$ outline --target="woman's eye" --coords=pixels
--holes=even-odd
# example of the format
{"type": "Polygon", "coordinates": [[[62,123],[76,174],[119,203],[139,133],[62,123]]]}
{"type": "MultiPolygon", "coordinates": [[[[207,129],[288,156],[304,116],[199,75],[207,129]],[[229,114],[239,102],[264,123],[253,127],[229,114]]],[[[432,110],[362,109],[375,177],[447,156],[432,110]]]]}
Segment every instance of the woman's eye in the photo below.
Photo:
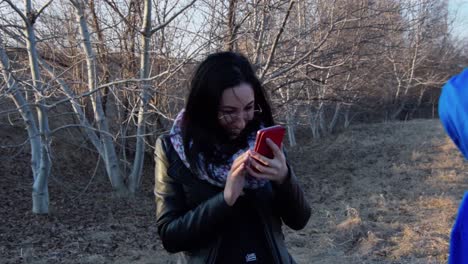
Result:
{"type": "Polygon", "coordinates": [[[244,109],[247,111],[253,110],[254,107],[252,106],[248,106],[244,109]]]}
{"type": "Polygon", "coordinates": [[[224,115],[230,115],[235,113],[235,111],[221,111],[221,114],[224,115]]]}

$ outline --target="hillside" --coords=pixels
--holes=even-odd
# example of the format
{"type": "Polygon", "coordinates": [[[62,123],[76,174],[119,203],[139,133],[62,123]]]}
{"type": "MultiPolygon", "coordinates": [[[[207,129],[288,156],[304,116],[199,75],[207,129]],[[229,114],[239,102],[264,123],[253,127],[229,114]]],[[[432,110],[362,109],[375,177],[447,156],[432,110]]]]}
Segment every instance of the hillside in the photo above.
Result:
{"type": "Polygon", "coordinates": [[[445,134],[438,120],[416,120],[409,122],[388,123],[356,126],[342,134],[314,143],[306,144],[294,151],[293,158],[298,175],[302,175],[309,199],[314,209],[312,220],[304,231],[297,233],[290,233],[288,239],[291,246],[295,246],[293,252],[301,263],[446,263],[450,230],[454,221],[459,202],[468,186],[468,164],[445,134]]]}
{"type": "MultiPolygon", "coordinates": [[[[409,122],[402,122],[355,126],[343,133],[316,141],[300,138],[301,146],[289,149],[289,156],[313,209],[312,217],[305,229],[297,232],[285,229],[287,242],[291,252],[299,263],[446,263],[447,259],[449,233],[462,195],[468,188],[468,165],[445,134],[438,120],[416,120],[409,122]]],[[[0,263],[172,263],[171,258],[162,248],[157,236],[154,215],[152,165],[149,161],[145,169],[144,187],[142,194],[131,200],[113,196],[100,166],[96,167],[96,155],[81,147],[56,140],[54,146],[57,152],[54,156],[53,176],[50,180],[51,214],[47,216],[36,216],[31,214],[31,176],[27,148],[20,152],[0,150],[0,177],[1,194],[0,212],[4,224],[0,226],[0,263]]],[[[1,128],[2,144],[21,144],[20,135],[24,135],[22,128],[1,128]]]]}

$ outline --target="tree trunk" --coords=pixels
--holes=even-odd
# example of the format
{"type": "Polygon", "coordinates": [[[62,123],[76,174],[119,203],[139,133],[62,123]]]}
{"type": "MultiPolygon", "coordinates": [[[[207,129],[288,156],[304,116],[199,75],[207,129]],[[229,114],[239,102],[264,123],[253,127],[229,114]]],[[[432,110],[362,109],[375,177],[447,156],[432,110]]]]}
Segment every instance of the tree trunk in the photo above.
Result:
{"type": "Polygon", "coordinates": [[[100,91],[96,91],[97,87],[96,64],[96,57],[91,46],[90,37],[84,13],[84,3],[80,1],[72,1],[76,11],[76,17],[79,24],[80,33],[83,39],[82,46],[86,56],[88,83],[88,91],[95,91],[94,93],[91,97],[91,99],[94,115],[100,133],[100,137],[104,150],[104,155],[102,158],[105,164],[106,170],[113,187],[118,193],[125,193],[127,189],[124,183],[115,149],[114,143],[109,130],[107,119],[103,110],[100,91]]]}
{"type": "Polygon", "coordinates": [[[323,103],[320,103],[320,106],[317,113],[318,117],[318,119],[320,131],[322,135],[326,135],[327,133],[327,129],[325,123],[325,118],[324,114],[323,103]]]}
{"type": "Polygon", "coordinates": [[[309,113],[310,119],[310,128],[312,133],[312,137],[315,139],[320,138],[320,133],[318,121],[318,111],[314,113],[315,112],[311,109],[309,113]]]}
{"type": "Polygon", "coordinates": [[[30,0],[25,0],[27,22],[25,20],[25,30],[27,49],[31,74],[35,91],[34,93],[37,112],[37,121],[39,128],[39,146],[35,145],[32,151],[41,153],[39,155],[35,155],[40,159],[33,161],[33,164],[36,168],[36,174],[34,180],[32,195],[33,207],[33,213],[40,214],[47,214],[49,210],[48,178],[51,170],[50,149],[50,133],[47,108],[44,105],[46,101],[44,97],[44,89],[40,74],[38,62],[38,54],[36,48],[36,39],[34,31],[34,23],[36,19],[34,11],[32,9],[30,0]]]}
{"type": "Polygon", "coordinates": [[[224,49],[227,51],[232,51],[234,50],[236,34],[235,25],[236,21],[235,23],[236,6],[237,0],[229,0],[228,14],[227,19],[227,37],[225,41],[224,49]]]}
{"type": "Polygon", "coordinates": [[[294,147],[296,145],[296,141],[294,125],[294,117],[290,110],[288,110],[287,117],[287,128],[289,143],[291,147],[294,147]]]}
{"type": "Polygon", "coordinates": [[[349,118],[351,106],[348,105],[346,108],[344,116],[344,127],[345,129],[349,127],[351,122],[350,116],[349,118]]]}
{"type": "MultiPolygon", "coordinates": [[[[110,75],[108,57],[108,53],[105,45],[105,41],[103,33],[99,24],[98,17],[96,13],[94,0],[89,1],[89,5],[93,21],[93,26],[98,38],[99,44],[98,43],[97,53],[102,69],[103,73],[102,74],[103,78],[106,83],[110,82],[110,75]]],[[[107,104],[109,97],[109,87],[107,86],[103,89],[102,102],[102,107],[105,115],[107,112],[107,104]]]]}
{"type": "Polygon", "coordinates": [[[417,102],[416,106],[414,106],[410,113],[410,119],[412,119],[417,109],[419,109],[422,103],[422,100],[424,96],[425,90],[425,88],[421,88],[420,91],[417,102]]]}
{"type": "Polygon", "coordinates": [[[0,34],[0,64],[2,67],[2,73],[7,85],[9,97],[11,98],[17,107],[26,127],[31,148],[31,167],[33,175],[32,208],[33,213],[38,214],[47,214],[49,211],[49,198],[47,181],[50,171],[50,163],[48,159],[48,154],[50,153],[45,153],[40,131],[31,109],[28,103],[20,91],[14,78],[8,70],[10,67],[8,58],[3,48],[2,40],[0,34]],[[47,154],[45,158],[43,157],[44,153],[47,154]]]}
{"type": "Polygon", "coordinates": [[[335,107],[335,111],[332,119],[328,127],[328,131],[329,133],[333,133],[335,128],[338,121],[341,108],[342,103],[338,102],[335,107]]]}
{"type": "MultiPolygon", "coordinates": [[[[136,193],[140,186],[141,182],[141,177],[144,161],[145,139],[146,124],[145,121],[145,114],[150,97],[149,92],[149,88],[150,84],[149,81],[141,81],[142,91],[140,96],[139,105],[137,127],[137,137],[135,157],[129,179],[129,189],[131,193],[136,193]]],[[[149,76],[149,49],[151,37],[151,0],[146,0],[144,10],[144,19],[142,39],[142,51],[140,65],[140,79],[147,79],[149,76]]]]}

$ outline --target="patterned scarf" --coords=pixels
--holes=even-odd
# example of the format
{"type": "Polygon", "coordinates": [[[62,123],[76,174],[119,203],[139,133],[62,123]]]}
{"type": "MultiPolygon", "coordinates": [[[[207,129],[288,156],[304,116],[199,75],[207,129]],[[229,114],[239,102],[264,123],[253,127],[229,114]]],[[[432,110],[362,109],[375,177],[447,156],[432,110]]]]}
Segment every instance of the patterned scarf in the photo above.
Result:
{"type": "MultiPolygon", "coordinates": [[[[205,159],[202,154],[199,154],[198,162],[200,165],[200,170],[196,174],[198,178],[216,186],[224,187],[232,164],[236,158],[249,149],[253,149],[255,142],[255,133],[254,133],[248,137],[248,148],[241,149],[231,156],[225,164],[208,164],[205,167],[205,159]],[[208,174],[206,170],[210,171],[208,174]]],[[[170,138],[173,146],[186,167],[190,169],[190,165],[185,154],[182,136],[182,131],[181,126],[184,112],[184,108],[177,116],[171,129],[170,134],[170,138]]],[[[262,187],[268,180],[258,179],[247,174],[244,188],[251,189],[256,189],[262,187]]]]}

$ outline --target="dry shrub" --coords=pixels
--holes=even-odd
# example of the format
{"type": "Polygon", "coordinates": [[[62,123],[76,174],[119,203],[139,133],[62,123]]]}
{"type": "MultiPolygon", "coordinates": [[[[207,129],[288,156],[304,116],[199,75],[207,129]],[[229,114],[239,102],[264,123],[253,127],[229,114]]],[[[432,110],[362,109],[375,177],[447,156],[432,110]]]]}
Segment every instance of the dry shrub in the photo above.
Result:
{"type": "Polygon", "coordinates": [[[392,251],[392,257],[399,259],[403,256],[406,256],[410,254],[417,249],[414,243],[420,241],[421,237],[409,227],[404,225],[403,230],[399,236],[395,237],[394,236],[391,240],[395,245],[392,251]]]}
{"type": "Polygon", "coordinates": [[[365,256],[370,255],[374,251],[377,246],[383,239],[377,237],[377,236],[374,232],[368,231],[365,237],[360,238],[356,246],[356,250],[359,255],[361,255],[365,256]]]}

